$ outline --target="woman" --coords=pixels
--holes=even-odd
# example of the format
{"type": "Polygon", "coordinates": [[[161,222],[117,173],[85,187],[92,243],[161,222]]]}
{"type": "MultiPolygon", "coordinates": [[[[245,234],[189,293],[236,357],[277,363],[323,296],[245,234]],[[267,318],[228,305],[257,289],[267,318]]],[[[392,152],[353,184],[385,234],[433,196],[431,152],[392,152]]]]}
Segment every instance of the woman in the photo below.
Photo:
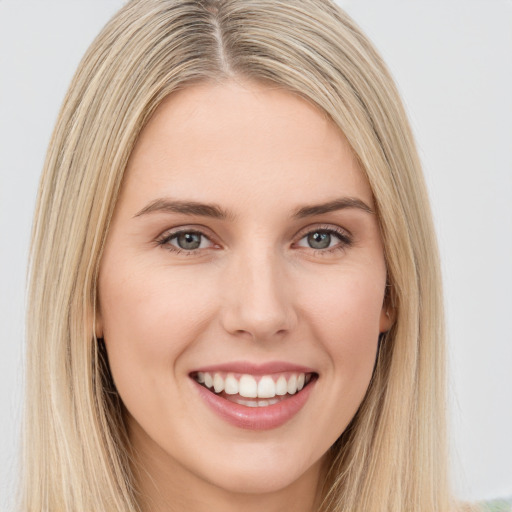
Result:
{"type": "Polygon", "coordinates": [[[23,496],[23,510],[274,510],[427,511],[452,509],[446,475],[443,319],[436,245],[421,171],[409,126],[392,79],[373,47],[343,11],[326,1],[171,1],[139,0],[129,2],[103,30],[84,57],[64,103],[49,150],[41,184],[33,235],[23,496]]]}

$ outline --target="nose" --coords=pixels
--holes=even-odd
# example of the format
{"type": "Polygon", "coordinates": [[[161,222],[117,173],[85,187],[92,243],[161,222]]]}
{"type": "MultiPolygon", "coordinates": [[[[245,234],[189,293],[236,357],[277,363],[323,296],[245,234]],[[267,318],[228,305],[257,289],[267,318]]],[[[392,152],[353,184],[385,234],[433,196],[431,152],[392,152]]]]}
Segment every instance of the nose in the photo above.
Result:
{"type": "Polygon", "coordinates": [[[268,254],[271,251],[261,254],[241,255],[234,260],[224,275],[222,312],[221,316],[224,329],[232,335],[263,341],[282,337],[292,330],[297,322],[297,316],[293,301],[293,290],[284,268],[277,255],[268,254]]]}

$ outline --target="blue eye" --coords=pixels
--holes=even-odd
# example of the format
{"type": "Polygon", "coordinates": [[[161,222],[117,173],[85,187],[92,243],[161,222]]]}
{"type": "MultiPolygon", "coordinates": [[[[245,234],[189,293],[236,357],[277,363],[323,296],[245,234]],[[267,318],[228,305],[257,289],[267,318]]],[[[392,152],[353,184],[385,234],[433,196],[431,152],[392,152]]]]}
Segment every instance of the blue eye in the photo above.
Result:
{"type": "Polygon", "coordinates": [[[200,248],[202,235],[195,233],[191,233],[185,232],[187,233],[181,233],[175,236],[174,240],[179,248],[185,250],[192,250],[200,248]]]}
{"type": "Polygon", "coordinates": [[[162,239],[158,241],[159,245],[163,246],[172,251],[181,252],[181,251],[188,252],[192,252],[201,249],[209,248],[214,245],[203,233],[191,230],[189,231],[180,231],[165,235],[162,239]]]}
{"type": "Polygon", "coordinates": [[[331,238],[332,238],[330,233],[322,232],[315,232],[311,233],[306,237],[308,245],[312,248],[317,249],[324,249],[329,247],[331,243],[331,238]]]}
{"type": "Polygon", "coordinates": [[[331,250],[342,249],[351,244],[351,239],[346,233],[331,229],[318,229],[308,233],[300,239],[297,245],[300,247],[305,247],[317,250],[328,252],[331,250]]]}

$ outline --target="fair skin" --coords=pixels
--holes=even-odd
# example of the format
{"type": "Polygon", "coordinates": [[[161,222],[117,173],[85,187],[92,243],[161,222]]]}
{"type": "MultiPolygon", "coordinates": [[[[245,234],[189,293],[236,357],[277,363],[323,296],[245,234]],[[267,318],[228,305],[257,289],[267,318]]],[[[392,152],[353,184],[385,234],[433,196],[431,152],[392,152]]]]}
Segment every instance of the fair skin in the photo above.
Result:
{"type": "Polygon", "coordinates": [[[97,335],[105,339],[112,375],[127,412],[127,421],[144,511],[313,511],[319,504],[321,484],[328,462],[327,451],[352,419],[365,395],[374,367],[379,335],[391,326],[383,304],[387,272],[371,190],[343,135],[319,109],[290,92],[264,84],[231,82],[191,86],[166,98],[142,132],[131,156],[101,262],[97,335]],[[260,398],[246,398],[206,388],[198,372],[210,374],[225,385],[229,372],[238,383],[243,373],[258,383],[265,377],[275,383],[303,378],[303,387],[274,397],[276,404],[260,398]]]}

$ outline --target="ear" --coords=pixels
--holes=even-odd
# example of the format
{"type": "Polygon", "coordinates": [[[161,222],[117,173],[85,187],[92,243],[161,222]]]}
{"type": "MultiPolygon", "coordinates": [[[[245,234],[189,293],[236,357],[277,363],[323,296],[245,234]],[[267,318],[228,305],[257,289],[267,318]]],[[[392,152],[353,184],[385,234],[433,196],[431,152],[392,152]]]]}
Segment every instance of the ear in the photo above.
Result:
{"type": "Polygon", "coordinates": [[[393,290],[391,285],[389,282],[389,276],[387,276],[384,294],[383,304],[380,316],[379,323],[379,333],[385,333],[390,330],[394,323],[396,319],[396,314],[395,301],[393,295],[393,290]]]}
{"type": "Polygon", "coordinates": [[[99,305],[97,302],[95,308],[94,327],[94,331],[96,338],[96,339],[100,339],[104,337],[103,332],[103,320],[99,305]]]}
{"type": "Polygon", "coordinates": [[[391,303],[392,302],[387,295],[384,300],[383,305],[380,316],[379,325],[379,332],[384,333],[390,330],[395,321],[396,317],[396,310],[391,303]]]}

